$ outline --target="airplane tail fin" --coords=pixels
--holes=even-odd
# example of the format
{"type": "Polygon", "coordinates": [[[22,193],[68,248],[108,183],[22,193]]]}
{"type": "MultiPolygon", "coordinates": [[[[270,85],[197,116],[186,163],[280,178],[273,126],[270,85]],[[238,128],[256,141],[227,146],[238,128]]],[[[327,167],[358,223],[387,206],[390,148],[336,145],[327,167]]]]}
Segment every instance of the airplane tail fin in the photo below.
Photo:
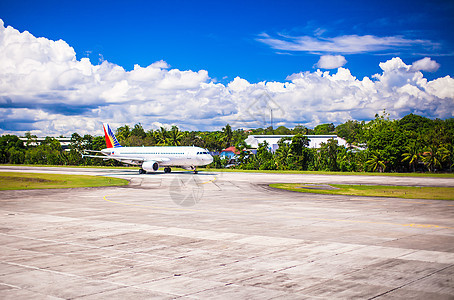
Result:
{"type": "Polygon", "coordinates": [[[107,148],[114,148],[121,147],[121,146],[116,138],[114,134],[107,123],[104,123],[103,126],[105,135],[105,139],[107,148]]]}

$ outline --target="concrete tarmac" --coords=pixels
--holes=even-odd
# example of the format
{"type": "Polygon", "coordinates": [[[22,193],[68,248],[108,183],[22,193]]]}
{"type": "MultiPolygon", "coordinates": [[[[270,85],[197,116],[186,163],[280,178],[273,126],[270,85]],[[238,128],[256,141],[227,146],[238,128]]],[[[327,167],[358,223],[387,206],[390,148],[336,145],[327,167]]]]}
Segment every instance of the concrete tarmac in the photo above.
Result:
{"type": "Polygon", "coordinates": [[[272,299],[276,298],[291,299],[454,299],[454,202],[448,201],[370,197],[334,196],[297,193],[271,189],[266,184],[278,182],[384,184],[422,186],[454,186],[454,179],[366,176],[346,176],[202,172],[196,175],[189,172],[179,172],[139,175],[136,170],[108,169],[0,167],[0,171],[42,172],[121,177],[131,181],[128,187],[87,188],[55,190],[0,191],[0,299],[150,299],[272,299]]]}

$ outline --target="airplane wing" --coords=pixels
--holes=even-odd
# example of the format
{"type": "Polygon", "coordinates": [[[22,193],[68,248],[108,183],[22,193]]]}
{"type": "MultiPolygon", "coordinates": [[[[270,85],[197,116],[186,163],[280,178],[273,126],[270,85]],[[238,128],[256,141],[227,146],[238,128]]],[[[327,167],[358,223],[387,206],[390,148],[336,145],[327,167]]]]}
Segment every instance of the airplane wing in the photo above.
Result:
{"type": "Polygon", "coordinates": [[[104,159],[109,158],[104,155],[88,155],[82,154],[82,157],[89,157],[98,158],[102,158],[104,159]]]}
{"type": "Polygon", "coordinates": [[[101,153],[105,155],[102,151],[92,150],[83,150],[83,152],[88,152],[97,153],[101,153]]]}
{"type": "MultiPolygon", "coordinates": [[[[82,157],[84,157],[101,158],[105,160],[109,159],[113,159],[117,160],[121,162],[130,163],[140,164],[144,162],[144,161],[151,160],[141,157],[136,157],[123,155],[107,155],[103,153],[103,155],[82,155],[82,157]]],[[[169,158],[157,158],[152,160],[155,161],[159,163],[166,162],[170,160],[169,158]]]]}
{"type": "Polygon", "coordinates": [[[90,155],[82,154],[82,158],[88,157],[93,158],[101,158],[105,160],[111,159],[111,158],[105,155],[90,155]]]}

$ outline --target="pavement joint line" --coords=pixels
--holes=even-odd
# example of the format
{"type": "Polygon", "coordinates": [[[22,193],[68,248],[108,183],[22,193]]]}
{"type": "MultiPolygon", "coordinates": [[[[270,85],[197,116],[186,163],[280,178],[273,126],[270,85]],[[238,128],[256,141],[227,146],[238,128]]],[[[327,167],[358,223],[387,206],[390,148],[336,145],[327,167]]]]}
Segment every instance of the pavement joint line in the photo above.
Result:
{"type": "MultiPolygon", "coordinates": [[[[57,244],[64,245],[68,245],[79,246],[87,248],[88,249],[73,251],[76,252],[88,250],[94,249],[103,250],[110,248],[110,246],[94,246],[89,244],[85,244],[70,242],[63,242],[46,239],[30,237],[13,234],[0,233],[1,234],[6,236],[10,236],[39,241],[47,242],[51,242],[57,244]]],[[[132,254],[139,253],[141,252],[123,250],[121,249],[115,249],[115,251],[120,252],[123,254],[132,254]]],[[[100,256],[105,257],[122,258],[115,255],[117,254],[113,255],[102,255],[100,256]]],[[[17,249],[15,248],[7,245],[3,246],[12,249],[17,249]]],[[[149,255],[151,254],[143,253],[141,254],[145,255],[149,255]]],[[[32,251],[34,250],[30,250],[28,251],[32,251]]]]}
{"type": "MultiPolygon", "coordinates": [[[[2,233],[0,232],[1,235],[8,236],[18,237],[21,238],[33,240],[47,242],[51,242],[57,244],[64,245],[68,245],[83,246],[92,249],[100,249],[100,247],[97,247],[89,245],[85,245],[77,243],[65,242],[51,240],[47,239],[37,238],[19,235],[17,234],[12,234],[2,233]]],[[[3,245],[10,248],[14,248],[7,245],[3,245]]]]}
{"type": "MultiPolygon", "coordinates": [[[[199,293],[205,292],[207,291],[214,290],[220,287],[212,287],[210,288],[201,290],[192,292],[193,293],[190,293],[179,296],[179,298],[183,298],[190,297],[192,295],[197,295],[199,293]]],[[[228,286],[234,284],[229,282],[228,283],[224,283],[224,286],[228,286]]],[[[223,283],[223,282],[216,281],[216,282],[223,283]]]]}
{"type": "MultiPolygon", "coordinates": [[[[86,247],[90,249],[96,249],[103,250],[110,247],[100,247],[88,245],[86,245],[78,243],[60,242],[46,239],[38,238],[27,237],[18,235],[12,235],[10,234],[9,236],[13,236],[25,238],[33,240],[37,240],[51,242],[58,244],[64,244],[77,245],[86,247]]],[[[124,253],[126,254],[137,253],[139,252],[132,251],[120,250],[116,250],[118,252],[124,253]]],[[[340,254],[347,253],[351,251],[354,251],[354,249],[352,250],[345,250],[347,251],[337,253],[331,256],[333,256],[340,254]]],[[[117,256],[116,255],[108,256],[110,255],[106,255],[102,257],[112,257],[116,258],[117,256]]],[[[8,234],[2,233],[0,234],[7,235],[8,237],[8,234]]],[[[259,256],[255,256],[251,258],[256,258],[259,256]]],[[[362,248],[367,248],[367,246],[366,246],[362,248]]],[[[409,254],[408,253],[404,255],[404,256],[409,254]]],[[[236,241],[231,241],[234,242],[236,241]]],[[[142,253],[145,254],[147,253],[142,253]]]]}
{"type": "MultiPolygon", "coordinates": [[[[349,223],[372,224],[385,225],[398,226],[418,228],[431,228],[450,229],[454,229],[454,227],[443,226],[439,225],[431,224],[421,224],[413,223],[405,224],[385,222],[378,222],[362,220],[330,219],[332,218],[312,218],[287,215],[280,215],[279,218],[294,219],[302,219],[320,221],[340,222],[349,223]]],[[[107,198],[115,194],[108,194],[103,197],[104,200],[111,203],[129,206],[143,207],[155,209],[159,210],[182,211],[199,212],[203,213],[220,214],[240,215],[251,216],[265,216],[269,214],[268,212],[260,213],[249,213],[230,211],[203,210],[201,209],[179,208],[166,207],[147,205],[131,203],[127,203],[116,201],[110,200],[107,198]]]]}
{"type": "Polygon", "coordinates": [[[53,270],[48,268],[42,268],[29,265],[26,265],[18,263],[13,262],[9,261],[11,262],[5,262],[8,264],[26,268],[31,269],[47,272],[52,273],[63,275],[67,275],[69,276],[81,278],[85,278],[85,276],[69,273],[62,272],[53,270]]]}
{"type": "MultiPolygon", "coordinates": [[[[82,296],[82,297],[93,296],[97,295],[102,296],[103,293],[117,290],[127,288],[132,288],[141,290],[149,292],[159,292],[155,290],[146,288],[139,285],[146,283],[149,283],[160,279],[156,279],[156,280],[147,281],[142,283],[138,285],[127,285],[121,286],[116,289],[110,290],[106,290],[82,296]]],[[[167,295],[172,296],[172,299],[177,299],[182,297],[168,292],[160,292],[161,293],[167,295]]],[[[117,282],[113,282],[104,280],[101,281],[113,284],[117,284],[117,282]]],[[[171,277],[163,277],[165,278],[160,278],[163,279],[167,279],[171,277]]]]}
{"type": "MultiPolygon", "coordinates": [[[[13,262],[5,262],[5,263],[21,267],[28,269],[32,269],[36,271],[42,271],[50,273],[56,274],[85,279],[88,278],[93,281],[109,283],[118,286],[118,288],[131,287],[139,288],[144,290],[153,291],[155,290],[145,288],[135,285],[125,284],[120,282],[107,280],[103,279],[95,279],[88,277],[84,275],[80,275],[71,273],[58,271],[50,269],[50,267],[48,268],[43,268],[32,266],[17,263],[13,262]]],[[[152,281],[147,281],[147,283],[164,279],[174,278],[173,274],[168,276],[163,278],[151,280],[152,281]]],[[[111,291],[111,289],[103,291],[101,292],[111,291]]],[[[18,288],[23,289],[22,287],[18,287],[18,288]]],[[[103,272],[99,273],[97,274],[103,274],[101,273],[103,272]]]]}
{"type": "Polygon", "coordinates": [[[24,289],[22,288],[21,287],[10,284],[3,282],[1,282],[1,285],[3,285],[18,289],[24,289]]]}
{"type": "MultiPolygon", "coordinates": [[[[17,289],[20,290],[29,291],[27,292],[35,293],[41,296],[42,296],[43,299],[46,299],[50,296],[37,291],[22,287],[9,284],[3,282],[0,284],[12,287],[17,289]]],[[[52,298],[59,299],[64,299],[62,298],[56,297],[52,297],[52,298]]]]}
{"type": "Polygon", "coordinates": [[[205,210],[197,209],[184,208],[170,207],[166,207],[147,205],[131,203],[127,203],[115,201],[106,198],[115,194],[108,194],[110,195],[106,195],[102,198],[106,201],[109,202],[116,204],[131,206],[142,207],[151,208],[159,210],[181,211],[201,212],[204,213],[222,214],[243,215],[251,216],[252,215],[261,215],[259,214],[253,214],[241,212],[237,212],[231,211],[230,212],[226,211],[205,210]]]}
{"type": "Polygon", "coordinates": [[[443,268],[435,271],[429,274],[425,275],[421,277],[410,281],[397,287],[391,289],[385,292],[370,298],[368,300],[376,299],[377,298],[385,295],[402,288],[411,284],[419,281],[429,277],[435,274],[453,266],[454,265],[450,265],[448,266],[443,268]]]}

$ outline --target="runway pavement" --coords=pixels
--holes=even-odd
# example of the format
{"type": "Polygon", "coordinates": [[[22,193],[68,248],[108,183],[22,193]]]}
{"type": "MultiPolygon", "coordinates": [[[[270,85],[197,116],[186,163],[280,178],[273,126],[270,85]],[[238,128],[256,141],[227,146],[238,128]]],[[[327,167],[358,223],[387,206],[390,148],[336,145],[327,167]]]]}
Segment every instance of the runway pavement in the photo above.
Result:
{"type": "Polygon", "coordinates": [[[196,175],[189,172],[179,172],[138,175],[136,170],[112,169],[0,167],[0,171],[49,172],[121,177],[131,181],[128,187],[89,188],[54,190],[0,191],[0,299],[123,299],[127,298],[150,299],[272,299],[276,298],[293,299],[454,299],[454,202],[446,201],[368,197],[332,196],[296,193],[271,189],[266,184],[277,182],[384,184],[423,186],[454,186],[454,179],[365,176],[346,176],[202,172],[196,175]]]}

